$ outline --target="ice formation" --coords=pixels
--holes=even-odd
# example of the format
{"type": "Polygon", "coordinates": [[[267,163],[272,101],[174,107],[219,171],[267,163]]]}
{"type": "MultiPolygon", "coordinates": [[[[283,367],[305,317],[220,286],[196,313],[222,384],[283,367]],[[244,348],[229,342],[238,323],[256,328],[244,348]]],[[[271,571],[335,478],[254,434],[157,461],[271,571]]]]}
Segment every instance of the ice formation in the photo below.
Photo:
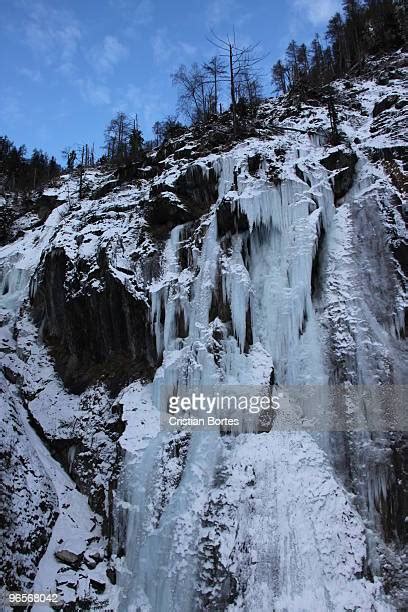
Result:
{"type": "MultiPolygon", "coordinates": [[[[178,610],[205,609],[206,596],[222,609],[307,610],[347,609],[354,606],[387,610],[387,603],[380,603],[380,587],[362,575],[368,548],[363,525],[343,486],[336,480],[327,457],[312,434],[271,432],[263,435],[250,434],[226,439],[213,433],[193,433],[185,443],[188,448],[183,465],[158,518],[155,514],[156,496],[181,460],[175,450],[163,473],[159,468],[165,446],[177,447],[177,435],[162,433],[154,436],[142,452],[128,455],[122,492],[128,503],[126,555],[120,581],[122,592],[120,610],[178,610]],[[235,597],[228,601],[228,591],[236,581],[235,597]],[[205,572],[212,573],[211,586],[204,581],[205,572]],[[253,487],[251,495],[244,493],[250,479],[253,487]],[[338,537],[333,539],[330,525],[336,525],[338,537]],[[211,511],[216,526],[209,527],[211,511]]],[[[249,176],[244,145],[216,160],[220,194],[207,219],[202,247],[189,270],[180,269],[178,252],[185,229],[178,227],[172,231],[163,255],[162,275],[151,287],[151,319],[163,361],[153,381],[153,411],[160,407],[162,387],[176,389],[211,383],[266,384],[273,365],[279,384],[326,384],[329,376],[324,359],[324,335],[312,299],[313,266],[322,232],[329,234],[328,251],[338,248],[334,227],[348,208],[335,210],[329,172],[313,160],[313,152],[295,151],[302,178],[290,173],[277,187],[261,177],[249,176]],[[247,216],[249,230],[232,235],[227,246],[217,231],[217,208],[227,200],[234,212],[247,216]],[[220,276],[222,300],[231,307],[232,336],[219,318],[210,319],[212,298],[220,276]],[[182,338],[177,335],[180,312],[187,330],[182,338]],[[249,347],[245,341],[249,325],[253,336],[249,347]],[[220,347],[214,349],[216,330],[220,347]]],[[[321,142],[311,142],[317,160],[321,142]]],[[[331,443],[324,435],[319,444],[326,448],[331,443]]]]}

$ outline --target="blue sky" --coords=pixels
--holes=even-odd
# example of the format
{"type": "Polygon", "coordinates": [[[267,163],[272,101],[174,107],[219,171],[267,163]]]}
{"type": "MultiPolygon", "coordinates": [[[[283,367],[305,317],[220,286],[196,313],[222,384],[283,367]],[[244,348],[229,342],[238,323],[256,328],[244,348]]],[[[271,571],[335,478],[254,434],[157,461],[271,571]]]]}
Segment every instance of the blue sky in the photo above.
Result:
{"type": "Polygon", "coordinates": [[[265,95],[271,92],[269,72],[271,64],[283,54],[291,37],[300,42],[309,42],[316,31],[323,32],[328,19],[339,7],[339,0],[129,0],[0,0],[2,18],[0,24],[2,51],[0,59],[0,134],[6,134],[19,145],[25,143],[30,151],[35,145],[60,159],[63,147],[94,142],[96,150],[100,155],[105,125],[118,109],[137,116],[146,138],[151,138],[151,128],[154,122],[175,111],[177,94],[171,84],[170,74],[182,63],[199,62],[210,57],[214,50],[206,39],[211,28],[222,37],[235,26],[237,39],[245,43],[261,41],[262,51],[270,54],[264,62],[265,95]]]}

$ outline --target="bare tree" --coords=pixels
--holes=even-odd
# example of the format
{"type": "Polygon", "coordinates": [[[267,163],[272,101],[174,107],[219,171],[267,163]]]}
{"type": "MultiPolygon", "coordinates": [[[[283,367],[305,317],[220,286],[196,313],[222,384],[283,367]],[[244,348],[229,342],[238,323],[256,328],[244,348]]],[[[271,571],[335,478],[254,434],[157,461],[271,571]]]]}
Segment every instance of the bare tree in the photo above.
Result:
{"type": "MultiPolygon", "coordinates": [[[[238,95],[237,87],[244,74],[247,81],[250,75],[255,75],[255,66],[263,60],[265,56],[260,57],[253,54],[258,47],[259,43],[242,47],[237,44],[234,31],[232,38],[228,34],[225,40],[221,38],[211,31],[211,36],[208,41],[223,52],[219,56],[227,59],[229,70],[228,80],[230,88],[231,106],[232,110],[234,135],[237,135],[238,131],[237,100],[238,95]]],[[[252,80],[256,80],[256,76],[252,76],[252,80]]]]}
{"type": "Polygon", "coordinates": [[[292,39],[287,48],[286,53],[286,59],[287,73],[289,84],[290,90],[298,82],[299,76],[298,51],[298,46],[296,42],[292,39]]]}
{"type": "Polygon", "coordinates": [[[76,151],[70,147],[65,147],[62,151],[62,156],[66,159],[67,167],[68,171],[73,171],[75,162],[77,155],[76,151]]]}
{"type": "Polygon", "coordinates": [[[211,111],[216,114],[218,110],[219,85],[220,81],[225,80],[226,70],[226,66],[219,57],[216,55],[211,58],[209,62],[205,63],[203,66],[204,71],[208,74],[213,84],[213,95],[212,106],[211,111]]]}
{"type": "Polygon", "coordinates": [[[262,92],[262,86],[257,74],[247,69],[243,69],[239,74],[236,81],[236,88],[238,101],[247,103],[252,108],[256,107],[261,98],[262,92]]]}
{"type": "Polygon", "coordinates": [[[107,151],[107,155],[109,159],[117,161],[122,161],[126,159],[128,150],[128,143],[132,128],[132,124],[128,116],[123,112],[118,112],[105,129],[105,144],[107,151]]]}
{"type": "Polygon", "coordinates": [[[178,104],[180,111],[188,117],[192,122],[204,120],[208,117],[210,107],[213,93],[211,84],[206,77],[204,70],[199,67],[195,62],[189,69],[184,65],[180,65],[176,73],[172,74],[172,78],[173,84],[179,88],[180,92],[178,104]]]}

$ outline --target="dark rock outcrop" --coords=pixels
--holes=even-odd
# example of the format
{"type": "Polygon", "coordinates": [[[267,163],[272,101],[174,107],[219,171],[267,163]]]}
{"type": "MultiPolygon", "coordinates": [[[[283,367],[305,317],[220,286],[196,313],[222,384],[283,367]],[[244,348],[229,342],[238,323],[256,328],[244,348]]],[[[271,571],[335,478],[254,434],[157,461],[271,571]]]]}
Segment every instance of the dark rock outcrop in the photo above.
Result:
{"type": "Polygon", "coordinates": [[[40,266],[37,289],[31,292],[32,310],[36,322],[42,325],[43,338],[50,347],[55,360],[57,369],[67,387],[74,392],[80,392],[93,382],[102,379],[113,389],[119,388],[128,381],[140,377],[149,377],[155,361],[155,352],[148,323],[148,307],[146,302],[133,296],[110,271],[105,250],[100,250],[98,264],[97,279],[93,278],[93,283],[85,287],[75,286],[79,281],[76,275],[77,270],[61,247],[47,253],[40,266]],[[67,280],[68,269],[71,281],[67,280]]]}
{"type": "Polygon", "coordinates": [[[193,214],[182,205],[178,197],[172,191],[163,191],[145,203],[145,216],[150,231],[156,238],[166,238],[172,229],[178,225],[183,224],[194,219],[193,214]]]}
{"type": "Polygon", "coordinates": [[[372,114],[373,117],[376,117],[383,112],[391,108],[398,102],[399,98],[399,96],[395,94],[391,95],[390,95],[376,103],[375,103],[372,114]]]}
{"type": "Polygon", "coordinates": [[[153,178],[157,173],[157,168],[150,166],[144,166],[140,163],[134,162],[121,166],[116,170],[115,175],[119,183],[126,181],[138,180],[145,179],[147,180],[153,178]]]}
{"type": "Polygon", "coordinates": [[[257,153],[252,156],[248,157],[248,169],[250,174],[254,176],[255,176],[259,169],[261,164],[262,159],[261,154],[257,153]]]}
{"type": "Polygon", "coordinates": [[[208,211],[212,204],[216,202],[218,195],[218,183],[216,173],[213,167],[207,168],[200,164],[191,164],[179,176],[173,184],[157,183],[151,187],[149,201],[145,203],[145,217],[148,223],[150,232],[157,238],[166,238],[171,230],[178,225],[197,220],[208,211]]]}
{"type": "Polygon", "coordinates": [[[104,592],[106,587],[106,583],[99,579],[93,578],[91,578],[90,581],[91,586],[94,588],[97,593],[102,593],[104,592]]]}
{"type": "Polygon", "coordinates": [[[43,223],[48,217],[53,210],[62,204],[63,204],[63,200],[58,199],[58,197],[54,195],[41,194],[35,201],[36,210],[40,219],[43,223]]]}
{"type": "Polygon", "coordinates": [[[226,235],[228,233],[239,233],[249,230],[249,223],[246,215],[242,210],[232,208],[232,202],[225,198],[221,203],[217,210],[217,229],[219,238],[226,235]]]}
{"type": "Polygon", "coordinates": [[[194,218],[198,218],[209,210],[210,206],[215,203],[218,197],[218,182],[216,173],[213,167],[207,168],[201,164],[192,164],[186,168],[185,172],[181,173],[174,183],[175,192],[180,199],[186,206],[194,218]]]}
{"type": "Polygon", "coordinates": [[[119,185],[119,181],[117,180],[110,180],[105,183],[100,187],[94,190],[91,195],[89,199],[96,200],[97,200],[104,197],[105,196],[109,193],[113,191],[113,189],[119,185]]]}
{"type": "Polygon", "coordinates": [[[55,556],[57,560],[75,569],[79,569],[82,562],[83,554],[77,554],[68,550],[63,549],[55,552],[55,556]]]}
{"type": "Polygon", "coordinates": [[[332,153],[327,157],[321,160],[321,164],[328,170],[332,171],[337,170],[342,170],[336,174],[332,182],[332,186],[335,198],[335,203],[347,194],[353,183],[355,169],[358,159],[357,155],[352,151],[346,151],[342,149],[332,153]]]}

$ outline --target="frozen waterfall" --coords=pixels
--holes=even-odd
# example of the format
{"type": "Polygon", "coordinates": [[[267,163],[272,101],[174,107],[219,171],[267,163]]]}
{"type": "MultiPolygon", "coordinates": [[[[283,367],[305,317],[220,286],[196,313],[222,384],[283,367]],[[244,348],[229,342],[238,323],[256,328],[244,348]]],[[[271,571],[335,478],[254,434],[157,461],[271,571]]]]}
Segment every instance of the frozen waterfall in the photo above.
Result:
{"type": "MultiPolygon", "coordinates": [[[[136,453],[128,453],[120,494],[121,520],[127,519],[125,553],[120,572],[121,610],[163,612],[211,609],[246,610],[294,610],[388,609],[386,603],[378,603],[379,586],[362,575],[368,549],[363,522],[334,474],[327,456],[312,434],[273,432],[223,437],[212,432],[196,432],[190,435],[162,432],[152,436],[136,453]]],[[[199,250],[185,225],[174,228],[163,253],[162,274],[151,286],[151,321],[158,353],[164,356],[152,386],[153,404],[149,418],[158,421],[162,387],[176,389],[208,384],[266,384],[273,366],[279,384],[327,384],[328,374],[324,359],[324,338],[312,299],[313,266],[322,232],[328,233],[336,213],[328,173],[319,163],[302,164],[302,151],[297,151],[296,163],[302,170],[303,178],[291,173],[275,186],[262,173],[255,179],[249,174],[245,156],[239,148],[214,161],[219,179],[219,198],[203,225],[204,237],[199,250]],[[226,203],[234,214],[246,215],[248,229],[224,238],[217,227],[217,208],[226,203]],[[215,293],[218,303],[229,307],[231,326],[211,311],[215,293]],[[181,247],[189,249],[190,267],[182,269],[178,253],[181,247]],[[179,335],[181,317],[184,333],[179,335]]]]}

